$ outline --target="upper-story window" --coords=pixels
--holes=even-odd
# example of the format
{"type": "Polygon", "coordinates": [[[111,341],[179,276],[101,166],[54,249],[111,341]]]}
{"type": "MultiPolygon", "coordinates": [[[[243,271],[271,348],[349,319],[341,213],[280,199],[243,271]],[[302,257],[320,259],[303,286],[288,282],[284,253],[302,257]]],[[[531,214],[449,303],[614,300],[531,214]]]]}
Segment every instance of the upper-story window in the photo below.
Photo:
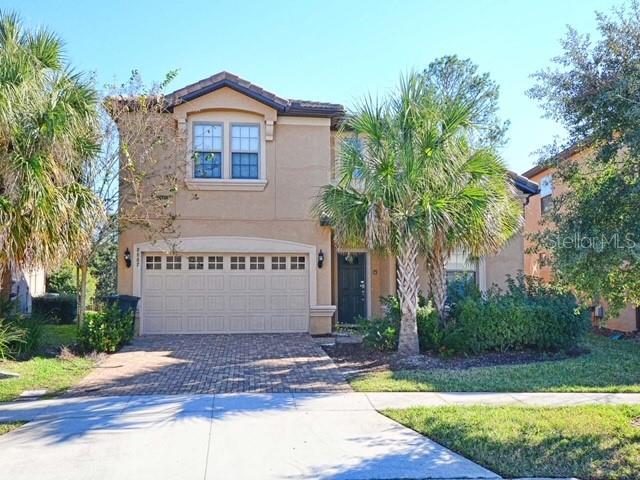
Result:
{"type": "Polygon", "coordinates": [[[259,179],[260,150],[259,125],[236,124],[231,126],[231,142],[232,178],[237,179],[259,179]]]}
{"type": "Polygon", "coordinates": [[[195,123],[193,129],[194,174],[194,178],[222,178],[222,150],[223,128],[221,124],[207,123],[195,123]]]}
{"type": "Polygon", "coordinates": [[[543,214],[544,214],[551,210],[552,205],[553,183],[553,179],[551,175],[548,175],[541,178],[540,185],[541,212],[543,214]]]}

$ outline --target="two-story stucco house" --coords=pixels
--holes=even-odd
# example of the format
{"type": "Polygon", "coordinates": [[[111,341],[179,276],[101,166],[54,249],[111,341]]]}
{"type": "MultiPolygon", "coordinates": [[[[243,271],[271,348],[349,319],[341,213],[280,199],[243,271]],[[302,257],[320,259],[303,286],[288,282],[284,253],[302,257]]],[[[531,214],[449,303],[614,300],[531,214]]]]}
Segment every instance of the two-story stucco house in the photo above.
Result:
{"type": "MultiPolygon", "coordinates": [[[[339,104],[284,99],[231,74],[223,72],[167,95],[167,114],[174,118],[176,132],[184,132],[191,151],[183,158],[162,159],[185,165],[175,203],[179,236],[171,245],[145,236],[144,230],[128,229],[120,235],[119,293],[140,296],[138,328],[140,334],[179,333],[296,332],[331,333],[333,321],[352,323],[358,316],[371,317],[382,315],[379,297],[395,293],[395,259],[378,256],[365,250],[337,251],[332,242],[332,230],[309,213],[319,188],[331,181],[335,170],[338,128],[346,110],[339,104]],[[127,249],[132,256],[129,268],[123,259],[127,249]]],[[[504,281],[505,275],[524,269],[523,236],[517,235],[500,254],[471,263],[462,254],[451,257],[448,267],[450,274],[466,273],[482,288],[504,281]]],[[[514,174],[514,184],[525,197],[537,192],[537,185],[514,174]]]]}

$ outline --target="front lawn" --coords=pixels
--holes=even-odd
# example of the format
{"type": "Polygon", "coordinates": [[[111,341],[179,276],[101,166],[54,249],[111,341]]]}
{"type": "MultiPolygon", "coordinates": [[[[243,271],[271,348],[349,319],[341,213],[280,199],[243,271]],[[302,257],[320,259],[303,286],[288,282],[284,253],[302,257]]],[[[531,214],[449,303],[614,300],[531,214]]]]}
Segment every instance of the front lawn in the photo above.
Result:
{"type": "Polygon", "coordinates": [[[628,340],[615,341],[601,336],[590,334],[582,345],[591,352],[579,357],[514,365],[493,366],[458,369],[437,368],[425,370],[410,370],[382,371],[357,375],[350,379],[351,386],[357,391],[402,391],[495,392],[640,392],[640,343],[628,340]]]}
{"type": "Polygon", "coordinates": [[[12,423],[0,423],[0,436],[18,428],[23,425],[24,425],[25,422],[14,422],[12,423]]]}
{"type": "Polygon", "coordinates": [[[25,361],[0,361],[0,372],[8,372],[20,374],[18,378],[0,378],[0,402],[15,400],[24,390],[35,390],[46,389],[48,396],[60,393],[67,389],[88,373],[94,365],[94,361],[83,357],[75,357],[68,359],[35,357],[25,361]]]}
{"type": "Polygon", "coordinates": [[[414,408],[403,410],[388,410],[382,413],[507,478],[518,477],[576,477],[586,480],[606,479],[625,480],[637,479],[640,471],[640,406],[592,406],[549,408],[499,407],[458,407],[414,408]]]}
{"type": "Polygon", "coordinates": [[[96,363],[91,359],[69,354],[63,358],[51,356],[49,352],[59,353],[60,347],[72,345],[77,343],[77,325],[45,325],[43,334],[41,350],[46,354],[35,356],[27,360],[18,361],[10,360],[0,360],[0,372],[16,373],[20,377],[5,377],[0,374],[0,402],[15,400],[24,390],[47,390],[47,397],[63,392],[87,374],[96,363]]]}

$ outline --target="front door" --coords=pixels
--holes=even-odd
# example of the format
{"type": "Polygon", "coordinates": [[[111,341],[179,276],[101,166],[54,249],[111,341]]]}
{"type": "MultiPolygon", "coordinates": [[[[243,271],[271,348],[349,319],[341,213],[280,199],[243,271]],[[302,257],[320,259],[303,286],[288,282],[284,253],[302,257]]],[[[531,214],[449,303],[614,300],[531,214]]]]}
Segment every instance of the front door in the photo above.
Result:
{"type": "Polygon", "coordinates": [[[350,324],[355,323],[358,317],[366,317],[366,253],[348,253],[346,254],[338,254],[338,319],[340,323],[345,323],[350,324]]]}

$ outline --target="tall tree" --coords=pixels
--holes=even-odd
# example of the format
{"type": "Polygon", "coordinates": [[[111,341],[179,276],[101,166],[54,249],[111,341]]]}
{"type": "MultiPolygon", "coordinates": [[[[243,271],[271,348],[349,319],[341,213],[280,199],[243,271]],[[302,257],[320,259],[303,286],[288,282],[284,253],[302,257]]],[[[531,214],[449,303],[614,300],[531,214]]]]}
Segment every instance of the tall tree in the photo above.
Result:
{"type": "Polygon", "coordinates": [[[607,300],[614,315],[627,303],[640,304],[640,223],[636,214],[640,209],[640,5],[634,0],[626,6],[614,8],[610,14],[596,13],[599,38],[595,41],[570,27],[563,41],[561,54],[553,59],[554,67],[535,73],[536,84],[528,94],[540,102],[547,116],[561,123],[569,133],[565,144],[554,145],[547,149],[547,157],[541,161],[557,167],[557,180],[567,186],[567,192],[555,198],[553,211],[545,217],[544,231],[534,237],[539,248],[550,252],[549,261],[558,279],[574,288],[590,300],[607,300]],[[553,162],[559,149],[575,145],[587,148],[579,162],[572,160],[553,162]]]}
{"type": "Polygon", "coordinates": [[[58,36],[44,29],[28,30],[23,27],[18,15],[0,11],[0,270],[13,269],[51,268],[66,258],[75,258],[90,242],[90,230],[85,228],[87,219],[101,217],[102,209],[94,194],[80,181],[85,161],[98,151],[97,95],[90,82],[83,75],[74,73],[64,60],[61,41],[58,36]]]}
{"type": "Polygon", "coordinates": [[[428,105],[422,126],[426,131],[425,137],[429,143],[422,147],[428,157],[424,162],[422,207],[426,216],[429,228],[423,232],[422,252],[425,258],[427,295],[432,299],[443,323],[446,297],[446,263],[453,251],[460,250],[474,259],[497,251],[521,228],[522,208],[516,197],[505,165],[494,149],[504,143],[508,122],[502,122],[498,115],[499,88],[490,78],[488,73],[478,74],[477,66],[468,59],[446,56],[432,62],[422,75],[426,86],[428,105]]]}
{"type": "MultiPolygon", "coordinates": [[[[446,95],[432,84],[426,75],[412,74],[402,82],[397,92],[384,102],[366,100],[347,120],[338,169],[338,183],[322,188],[315,209],[316,214],[327,217],[334,230],[335,240],[339,247],[363,246],[394,255],[397,263],[397,289],[401,311],[399,351],[408,355],[419,352],[416,319],[420,284],[418,264],[420,254],[430,255],[428,264],[434,272],[434,259],[442,263],[442,273],[448,249],[462,246],[477,254],[496,248],[500,241],[518,228],[521,210],[512,192],[504,165],[490,149],[474,147],[471,138],[473,131],[473,113],[469,99],[446,95]],[[499,231],[499,238],[490,238],[489,232],[499,231]]],[[[440,288],[441,282],[432,283],[440,288]]]]}
{"type": "Polygon", "coordinates": [[[91,241],[77,258],[80,279],[78,291],[78,322],[82,323],[86,306],[86,288],[89,271],[107,259],[114,261],[98,278],[105,280],[98,284],[100,295],[115,292],[114,276],[117,263],[117,235],[122,229],[134,226],[140,228],[154,238],[160,238],[173,232],[175,216],[172,209],[177,188],[178,161],[165,167],[159,160],[165,157],[186,158],[186,144],[180,133],[176,131],[173,119],[166,111],[164,92],[166,86],[178,72],[170,71],[162,82],[146,85],[137,71],[133,71],[126,83],[108,85],[101,102],[100,115],[101,134],[99,150],[84,163],[81,182],[93,192],[107,215],[93,217],[87,221],[86,227],[90,233],[91,241]]]}

